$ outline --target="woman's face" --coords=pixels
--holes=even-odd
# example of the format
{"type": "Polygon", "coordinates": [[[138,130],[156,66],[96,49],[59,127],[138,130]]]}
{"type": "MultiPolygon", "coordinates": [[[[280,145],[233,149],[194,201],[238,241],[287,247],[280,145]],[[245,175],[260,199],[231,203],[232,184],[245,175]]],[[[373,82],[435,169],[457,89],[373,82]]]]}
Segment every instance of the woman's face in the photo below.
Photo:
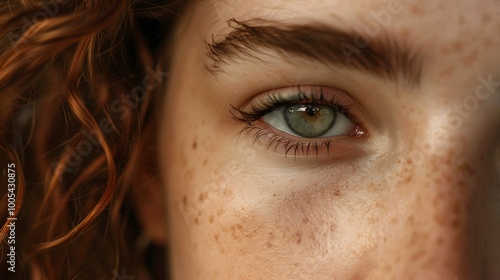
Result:
{"type": "Polygon", "coordinates": [[[174,41],[170,80],[162,118],[161,149],[169,224],[168,241],[171,252],[171,269],[175,279],[500,279],[500,57],[500,2],[495,0],[419,1],[405,0],[309,1],[208,0],[194,2],[181,18],[174,41]]]}

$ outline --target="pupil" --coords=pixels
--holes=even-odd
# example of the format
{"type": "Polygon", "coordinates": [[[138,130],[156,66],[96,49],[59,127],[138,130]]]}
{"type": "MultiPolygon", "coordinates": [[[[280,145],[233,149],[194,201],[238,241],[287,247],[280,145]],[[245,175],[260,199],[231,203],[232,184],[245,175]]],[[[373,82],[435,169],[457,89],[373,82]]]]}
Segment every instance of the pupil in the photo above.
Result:
{"type": "Polygon", "coordinates": [[[310,116],[314,116],[316,114],[316,110],[318,110],[314,107],[312,107],[308,106],[307,108],[306,106],[306,113],[310,116]]]}

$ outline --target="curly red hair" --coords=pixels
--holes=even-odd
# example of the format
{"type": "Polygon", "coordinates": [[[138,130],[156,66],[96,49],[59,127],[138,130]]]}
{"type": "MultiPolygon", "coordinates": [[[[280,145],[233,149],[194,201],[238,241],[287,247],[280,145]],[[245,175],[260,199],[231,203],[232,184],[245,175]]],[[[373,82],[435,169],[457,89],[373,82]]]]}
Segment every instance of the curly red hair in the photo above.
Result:
{"type": "Polygon", "coordinates": [[[169,35],[181,6],[181,1],[67,0],[39,1],[1,1],[0,12],[0,144],[1,195],[0,212],[4,222],[0,232],[1,241],[0,279],[111,279],[125,269],[128,274],[143,279],[162,277],[163,267],[155,268],[147,265],[148,253],[141,247],[141,230],[135,215],[132,186],[136,188],[145,174],[156,174],[155,147],[156,110],[154,104],[160,104],[162,84],[157,80],[164,77],[165,65],[158,65],[158,61],[169,61],[158,57],[157,48],[169,35]],[[16,273],[9,272],[5,259],[10,247],[6,240],[9,234],[8,217],[17,217],[15,233],[16,273]],[[15,213],[8,213],[7,166],[10,162],[16,165],[15,213]]]}

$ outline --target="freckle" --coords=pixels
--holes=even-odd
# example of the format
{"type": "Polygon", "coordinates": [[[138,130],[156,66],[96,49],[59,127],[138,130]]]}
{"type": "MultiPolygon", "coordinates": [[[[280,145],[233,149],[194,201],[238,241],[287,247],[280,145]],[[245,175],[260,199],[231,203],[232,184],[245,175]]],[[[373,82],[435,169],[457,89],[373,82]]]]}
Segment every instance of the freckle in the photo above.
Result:
{"type": "Polygon", "coordinates": [[[408,28],[402,28],[400,34],[401,38],[406,39],[408,39],[411,34],[413,34],[413,30],[408,28]]]}
{"type": "Polygon", "coordinates": [[[304,217],[302,220],[303,223],[305,224],[309,223],[309,221],[308,217],[304,217]]]}
{"type": "Polygon", "coordinates": [[[403,183],[407,184],[411,182],[412,177],[411,173],[410,175],[406,177],[403,181],[403,183]]]}
{"type": "Polygon", "coordinates": [[[206,158],[203,162],[203,166],[206,166],[208,162],[208,161],[206,158]]]}
{"type": "Polygon", "coordinates": [[[225,188],[223,192],[223,193],[225,196],[229,196],[232,195],[233,192],[232,191],[230,188],[225,188]]]}
{"type": "Polygon", "coordinates": [[[441,245],[445,242],[444,241],[441,237],[438,237],[436,241],[436,243],[439,245],[441,245]]]}
{"type": "Polygon", "coordinates": [[[311,234],[308,235],[308,238],[313,241],[316,241],[317,239],[315,235],[311,233],[311,234]]]}
{"type": "Polygon", "coordinates": [[[214,215],[211,215],[209,218],[209,223],[211,223],[211,225],[214,221],[214,217],[215,219],[214,215]]]}
{"type": "Polygon", "coordinates": [[[491,15],[489,14],[483,14],[481,19],[484,25],[485,24],[486,24],[490,22],[491,20],[491,15]]]}
{"type": "Polygon", "coordinates": [[[199,224],[199,220],[197,216],[194,220],[194,222],[197,226],[199,224]]]}
{"type": "Polygon", "coordinates": [[[277,194],[273,194],[274,198],[276,195],[277,194]]]}
{"type": "Polygon", "coordinates": [[[434,219],[439,225],[445,225],[445,222],[443,217],[438,215],[436,215],[435,214],[434,219]]]}
{"type": "Polygon", "coordinates": [[[217,215],[220,216],[224,214],[225,210],[224,209],[220,209],[218,210],[217,211],[217,215]]]}
{"type": "Polygon", "coordinates": [[[231,234],[233,238],[233,239],[237,240],[241,240],[241,237],[240,236],[236,225],[231,225],[230,230],[231,234]]]}
{"type": "Polygon", "coordinates": [[[457,42],[459,41],[455,42],[451,45],[452,49],[458,52],[462,52],[464,47],[464,44],[461,42],[457,42]]]}
{"type": "Polygon", "coordinates": [[[440,77],[444,77],[451,76],[454,72],[454,68],[453,66],[449,66],[443,70],[438,74],[440,77]]]}
{"type": "Polygon", "coordinates": [[[302,235],[301,233],[297,231],[294,236],[296,237],[296,244],[300,244],[301,243],[302,235]]]}
{"type": "Polygon", "coordinates": [[[335,232],[336,230],[335,226],[333,225],[331,225],[329,229],[330,229],[331,232],[335,232]]]}
{"type": "Polygon", "coordinates": [[[197,142],[195,139],[192,144],[192,149],[195,150],[196,150],[197,146],[197,142]]]}
{"type": "Polygon", "coordinates": [[[459,24],[463,25],[467,23],[466,19],[461,15],[459,17],[459,24]]]}
{"type": "Polygon", "coordinates": [[[412,5],[410,8],[411,13],[414,15],[418,16],[423,15],[421,14],[425,11],[424,10],[421,6],[416,5],[412,5]]]}
{"type": "Polygon", "coordinates": [[[461,209],[461,205],[460,201],[456,201],[451,207],[451,209],[450,209],[452,213],[456,214],[458,216],[459,213],[460,215],[461,209]]]}
{"type": "Polygon", "coordinates": [[[208,193],[204,192],[200,194],[198,199],[200,202],[204,202],[207,196],[207,194],[208,193]]]}
{"type": "Polygon", "coordinates": [[[464,57],[462,61],[465,66],[469,66],[475,62],[477,60],[478,56],[478,52],[476,51],[472,51],[471,53],[464,57]]]}
{"type": "Polygon", "coordinates": [[[185,205],[187,204],[187,197],[184,195],[182,198],[182,204],[185,205]]]}
{"type": "Polygon", "coordinates": [[[461,169],[466,172],[470,174],[470,175],[474,175],[476,173],[476,169],[467,163],[466,163],[461,166],[462,167],[461,169]]]}
{"type": "Polygon", "coordinates": [[[411,258],[414,262],[415,261],[419,259],[425,255],[425,251],[424,250],[420,250],[416,252],[411,256],[411,258]]]}
{"type": "Polygon", "coordinates": [[[336,188],[334,191],[334,196],[340,196],[342,193],[340,189],[341,188],[336,188]]]}

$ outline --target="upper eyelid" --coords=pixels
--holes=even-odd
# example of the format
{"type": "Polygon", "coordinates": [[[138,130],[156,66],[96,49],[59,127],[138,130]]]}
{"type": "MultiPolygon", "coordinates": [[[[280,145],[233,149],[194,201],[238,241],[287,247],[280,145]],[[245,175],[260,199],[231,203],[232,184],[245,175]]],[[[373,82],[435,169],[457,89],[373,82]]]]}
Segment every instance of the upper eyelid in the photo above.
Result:
{"type": "MultiPolygon", "coordinates": [[[[336,87],[319,85],[299,85],[283,88],[273,89],[267,94],[274,95],[278,100],[276,101],[281,101],[286,104],[305,103],[309,103],[321,105],[327,105],[335,107],[336,109],[340,109],[341,113],[349,114],[350,108],[358,106],[357,104],[348,93],[341,89],[336,87]],[[293,98],[287,99],[286,97],[282,97],[278,92],[285,91],[293,91],[297,91],[293,98]]],[[[358,122],[356,117],[353,121],[358,122]]]]}
{"type": "MultiPolygon", "coordinates": [[[[313,85],[293,85],[291,86],[276,88],[262,92],[255,96],[260,96],[265,95],[261,98],[257,100],[261,101],[272,100],[284,102],[290,101],[291,102],[310,101],[317,102],[321,102],[325,100],[325,95],[323,92],[325,88],[333,88],[329,86],[313,85]]],[[[250,102],[256,98],[251,98],[246,104],[250,102]]],[[[341,89],[335,88],[336,91],[342,91],[341,89]]],[[[328,97],[335,97],[332,95],[328,95],[328,97]]],[[[330,102],[334,102],[334,100],[329,100],[330,102]]],[[[244,105],[240,107],[244,107],[244,105]]]]}
{"type": "Polygon", "coordinates": [[[294,104],[299,102],[326,105],[335,107],[339,111],[347,117],[354,123],[358,125],[362,124],[358,117],[357,117],[350,112],[350,108],[353,104],[353,102],[341,102],[339,94],[348,95],[340,89],[327,86],[309,85],[296,85],[282,88],[278,88],[266,91],[257,95],[248,104],[238,107],[232,106],[231,114],[235,120],[248,123],[255,121],[261,118],[267,113],[274,111],[270,109],[274,106],[277,108],[276,104],[281,104],[280,107],[281,107],[287,104],[294,104]],[[295,90],[294,98],[286,99],[281,94],[293,92],[295,90]],[[235,115],[234,111],[236,111],[240,116],[235,115]],[[265,93],[265,96],[261,97],[259,96],[265,93]],[[329,91],[335,92],[328,94],[329,91]],[[253,101],[257,98],[257,101],[253,101]]]}

